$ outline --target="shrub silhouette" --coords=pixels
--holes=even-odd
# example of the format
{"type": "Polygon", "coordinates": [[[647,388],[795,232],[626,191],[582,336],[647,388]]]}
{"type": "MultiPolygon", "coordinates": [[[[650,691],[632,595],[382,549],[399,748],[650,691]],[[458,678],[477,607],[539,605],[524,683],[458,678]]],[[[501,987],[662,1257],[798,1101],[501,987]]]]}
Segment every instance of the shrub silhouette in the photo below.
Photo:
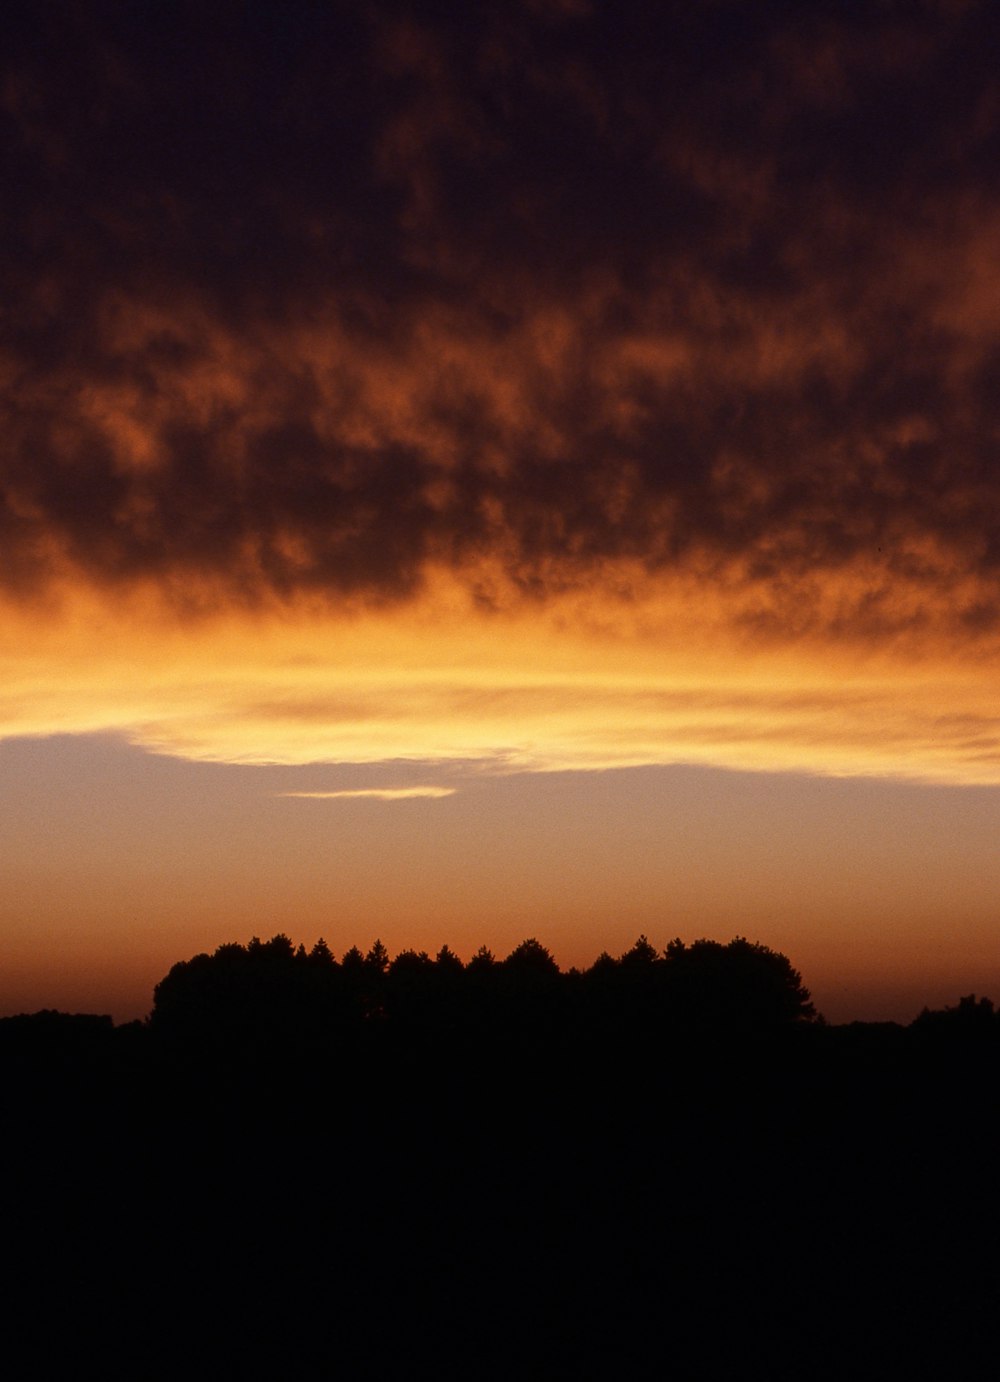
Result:
{"type": "Polygon", "coordinates": [[[932,1010],[925,1007],[911,1025],[911,1029],[921,1040],[927,1037],[952,1043],[987,1040],[994,1041],[1000,1040],[1000,1013],[995,1012],[991,999],[970,994],[960,998],[957,1005],[938,1010],[932,1010]]]}

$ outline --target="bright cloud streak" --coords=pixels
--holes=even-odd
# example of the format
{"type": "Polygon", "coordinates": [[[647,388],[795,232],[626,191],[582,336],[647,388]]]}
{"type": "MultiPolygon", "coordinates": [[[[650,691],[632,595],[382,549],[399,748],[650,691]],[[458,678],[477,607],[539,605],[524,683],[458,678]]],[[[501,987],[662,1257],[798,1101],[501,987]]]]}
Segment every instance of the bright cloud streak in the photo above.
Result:
{"type": "Polygon", "coordinates": [[[283,798],[314,799],[319,800],[367,798],[386,801],[393,801],[411,799],[439,799],[454,795],[457,789],[437,786],[419,786],[406,788],[375,788],[320,791],[286,791],[275,794],[283,798]]]}
{"type": "Polygon", "coordinates": [[[710,587],[650,585],[629,599],[597,589],[484,612],[471,608],[456,585],[442,579],[399,608],[385,607],[343,615],[315,609],[181,623],[162,612],[78,596],[64,603],[57,617],[35,622],[12,613],[0,649],[0,736],[114,730],[155,751],[203,761],[275,763],[479,760],[488,771],[590,769],[682,762],[765,770],[802,770],[835,775],[889,775],[943,783],[1000,783],[1000,721],[989,657],[980,642],[972,652],[912,640],[902,649],[803,637],[795,645],[772,643],[727,619],[727,606],[710,587]]]}

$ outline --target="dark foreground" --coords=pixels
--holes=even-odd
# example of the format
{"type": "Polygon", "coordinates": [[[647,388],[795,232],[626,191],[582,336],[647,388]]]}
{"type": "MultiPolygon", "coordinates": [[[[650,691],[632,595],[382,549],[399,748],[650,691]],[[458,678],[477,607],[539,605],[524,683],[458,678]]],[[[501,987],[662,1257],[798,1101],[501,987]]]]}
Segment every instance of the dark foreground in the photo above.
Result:
{"type": "Polygon", "coordinates": [[[504,1031],[366,1021],[319,1045],[273,1044],[267,1049],[211,1049],[142,1027],[39,1018],[2,1032],[5,1258],[13,1279],[4,1296],[6,1376],[29,1378],[410,1378],[414,1377],[959,1378],[978,1376],[997,1336],[1000,1271],[997,1170],[1000,1147],[1000,1050],[995,1025],[825,1028],[811,1024],[768,1033],[650,1033],[639,1027],[557,1027],[527,1020],[504,1031]]]}

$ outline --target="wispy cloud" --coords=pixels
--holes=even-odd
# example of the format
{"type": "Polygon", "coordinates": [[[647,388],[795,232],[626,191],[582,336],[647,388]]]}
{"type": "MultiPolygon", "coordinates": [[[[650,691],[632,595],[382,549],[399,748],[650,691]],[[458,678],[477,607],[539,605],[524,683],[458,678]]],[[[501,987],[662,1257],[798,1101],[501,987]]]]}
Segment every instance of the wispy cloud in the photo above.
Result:
{"type": "Polygon", "coordinates": [[[428,799],[438,799],[454,795],[457,789],[453,787],[429,786],[397,787],[395,788],[372,788],[317,791],[285,791],[274,794],[279,797],[290,798],[327,800],[334,799],[355,799],[359,798],[392,801],[423,798],[428,799]]]}

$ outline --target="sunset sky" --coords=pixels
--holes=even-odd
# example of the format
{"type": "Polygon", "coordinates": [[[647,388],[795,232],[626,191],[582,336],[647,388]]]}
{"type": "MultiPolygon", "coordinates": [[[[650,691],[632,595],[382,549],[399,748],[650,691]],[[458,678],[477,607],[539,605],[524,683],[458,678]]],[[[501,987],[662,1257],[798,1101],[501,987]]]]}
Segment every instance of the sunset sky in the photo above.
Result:
{"type": "Polygon", "coordinates": [[[1000,18],[994,0],[795,0],[435,3],[31,3],[5,5],[0,68],[0,1014],[53,1006],[140,1016],[173,961],[256,933],[348,945],[506,951],[534,934],[567,966],[649,939],[748,936],[786,951],[830,1019],[909,1017],[971,991],[1000,996],[1000,18]]]}

